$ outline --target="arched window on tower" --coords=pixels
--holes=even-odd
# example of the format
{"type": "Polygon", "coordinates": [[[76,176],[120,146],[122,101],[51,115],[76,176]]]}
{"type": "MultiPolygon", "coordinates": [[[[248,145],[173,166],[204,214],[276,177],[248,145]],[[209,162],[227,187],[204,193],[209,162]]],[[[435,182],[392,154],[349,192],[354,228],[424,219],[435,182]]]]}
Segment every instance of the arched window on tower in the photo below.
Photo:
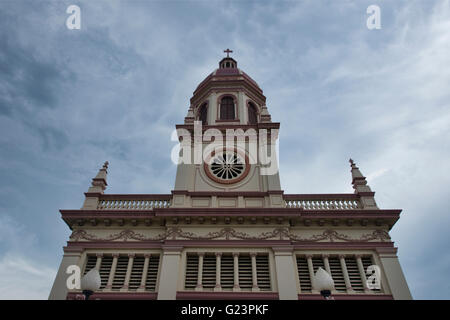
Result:
{"type": "Polygon", "coordinates": [[[205,103],[201,106],[200,107],[198,115],[198,120],[202,122],[202,125],[206,125],[207,123],[207,113],[208,111],[207,104],[205,103]]]}
{"type": "Polygon", "coordinates": [[[225,97],[221,99],[220,108],[220,119],[223,120],[234,120],[235,118],[235,110],[234,101],[232,97],[225,97]]]}
{"type": "Polygon", "coordinates": [[[257,124],[258,120],[257,115],[257,110],[255,105],[251,102],[248,105],[248,118],[249,124],[257,124]]]}

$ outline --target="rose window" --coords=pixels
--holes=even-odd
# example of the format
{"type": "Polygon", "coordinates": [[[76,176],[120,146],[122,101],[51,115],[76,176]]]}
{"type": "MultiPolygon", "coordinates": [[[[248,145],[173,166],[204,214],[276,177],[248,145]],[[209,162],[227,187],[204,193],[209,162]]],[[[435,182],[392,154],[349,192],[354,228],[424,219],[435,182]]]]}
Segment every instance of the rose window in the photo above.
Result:
{"type": "Polygon", "coordinates": [[[205,170],[209,177],[218,182],[223,183],[233,183],[239,181],[245,177],[248,172],[248,165],[245,158],[236,152],[230,151],[223,151],[214,155],[213,155],[209,165],[205,165],[205,170]]]}

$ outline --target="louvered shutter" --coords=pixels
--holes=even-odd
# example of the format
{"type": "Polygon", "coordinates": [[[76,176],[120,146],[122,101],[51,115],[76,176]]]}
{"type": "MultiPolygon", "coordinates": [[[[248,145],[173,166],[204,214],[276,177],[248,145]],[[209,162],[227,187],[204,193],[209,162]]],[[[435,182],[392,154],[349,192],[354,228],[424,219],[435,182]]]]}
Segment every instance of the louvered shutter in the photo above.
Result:
{"type": "Polygon", "coordinates": [[[335,289],[339,292],[346,292],[346,287],[344,278],[339,258],[335,257],[330,257],[329,259],[329,263],[331,271],[331,275],[334,281],[335,287],[335,289]]]}
{"type": "Polygon", "coordinates": [[[145,258],[142,256],[135,256],[134,258],[130,279],[129,286],[129,290],[136,290],[140,285],[142,277],[145,258]]]}
{"type": "Polygon", "coordinates": [[[269,266],[269,259],[268,255],[257,255],[256,257],[257,279],[258,286],[261,291],[270,291],[271,289],[270,275],[269,266]]]}
{"type": "Polygon", "coordinates": [[[226,290],[227,289],[232,289],[234,285],[234,264],[233,255],[223,254],[221,258],[221,285],[222,289],[226,290]]]}
{"type": "Polygon", "coordinates": [[[84,274],[85,274],[95,267],[96,265],[97,259],[96,255],[88,255],[84,271],[83,275],[84,274]]]}
{"type": "Polygon", "coordinates": [[[158,274],[160,256],[158,255],[152,255],[149,259],[149,264],[147,272],[146,285],[146,290],[151,291],[155,291],[158,274]]]}
{"type": "Polygon", "coordinates": [[[202,281],[202,286],[205,288],[214,288],[216,283],[216,259],[215,255],[210,254],[206,254],[203,259],[202,281]]]}
{"type": "Polygon", "coordinates": [[[240,255],[238,260],[239,262],[239,285],[241,289],[251,289],[252,287],[252,270],[251,257],[248,255],[240,255]]]}
{"type": "Polygon", "coordinates": [[[128,260],[129,260],[128,256],[119,256],[117,262],[117,264],[113,280],[112,289],[115,290],[119,290],[123,286],[127,270],[128,264],[128,260]]]}
{"type": "Polygon", "coordinates": [[[363,284],[359,270],[356,259],[354,256],[350,256],[352,257],[345,257],[345,260],[348,273],[351,285],[353,290],[357,292],[363,292],[364,290],[363,284]]]}
{"type": "Polygon", "coordinates": [[[187,256],[186,263],[185,284],[185,288],[188,289],[193,289],[196,287],[198,279],[198,271],[199,259],[197,255],[195,254],[188,254],[187,256]]]}
{"type": "MultiPolygon", "coordinates": [[[[375,265],[375,264],[371,256],[365,256],[367,257],[362,257],[362,262],[364,269],[364,270],[366,274],[366,278],[367,280],[370,276],[371,275],[367,275],[367,268],[371,265],[375,265]]],[[[381,291],[381,289],[371,289],[371,292],[378,293],[382,292],[381,291]]],[[[380,282],[381,284],[381,281],[380,282]]]]}
{"type": "Polygon", "coordinates": [[[112,256],[103,256],[99,272],[101,277],[101,285],[100,289],[103,289],[107,284],[111,268],[113,259],[112,256]]]}
{"type": "Polygon", "coordinates": [[[297,256],[297,267],[299,279],[300,284],[301,292],[311,292],[312,286],[308,267],[307,260],[305,257],[297,256]]]}

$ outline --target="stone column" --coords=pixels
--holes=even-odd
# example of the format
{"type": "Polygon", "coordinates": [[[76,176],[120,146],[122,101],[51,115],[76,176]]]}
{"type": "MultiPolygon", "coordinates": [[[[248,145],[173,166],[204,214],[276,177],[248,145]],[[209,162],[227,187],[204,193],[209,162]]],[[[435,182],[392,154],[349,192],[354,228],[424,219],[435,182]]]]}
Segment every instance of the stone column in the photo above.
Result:
{"type": "Polygon", "coordinates": [[[203,267],[203,263],[204,253],[202,253],[204,252],[198,253],[199,262],[198,265],[198,272],[197,281],[197,285],[195,289],[197,291],[201,291],[203,288],[202,283],[203,267]]]}
{"type": "Polygon", "coordinates": [[[276,278],[278,286],[279,296],[279,300],[298,300],[298,293],[296,277],[294,257],[293,256],[293,246],[284,246],[282,247],[273,247],[275,262],[276,278]]]}
{"type": "Polygon", "coordinates": [[[128,291],[131,274],[132,271],[135,254],[128,254],[129,259],[128,262],[127,269],[126,273],[123,287],[119,290],[122,291],[128,291]]]}
{"type": "Polygon", "coordinates": [[[348,293],[354,293],[353,289],[352,288],[347,268],[346,269],[345,255],[339,255],[340,262],[343,275],[346,287],[347,294],[348,293]]]}
{"type": "Polygon", "coordinates": [[[239,259],[239,253],[235,252],[233,253],[234,263],[234,282],[233,291],[240,291],[239,280],[239,262],[238,257],[239,259]]]}
{"type": "Polygon", "coordinates": [[[308,269],[311,282],[311,287],[312,285],[311,292],[314,293],[318,293],[318,292],[315,288],[314,280],[315,278],[314,270],[312,260],[312,255],[309,254],[305,256],[307,260],[308,269]]]}
{"type": "Polygon", "coordinates": [[[220,291],[222,290],[221,285],[221,257],[222,253],[218,252],[216,254],[216,284],[214,290],[215,291],[220,291]]]}
{"type": "Polygon", "coordinates": [[[159,282],[158,285],[158,293],[157,300],[175,300],[177,291],[180,271],[180,260],[182,247],[178,246],[163,246],[163,251],[159,282]]]}
{"type": "Polygon", "coordinates": [[[64,247],[64,254],[60,265],[54,282],[49,296],[49,300],[66,300],[68,292],[67,284],[66,283],[69,276],[66,272],[67,268],[71,265],[79,265],[81,256],[83,250],[80,248],[72,248],[64,247]]]}
{"type": "Polygon", "coordinates": [[[152,254],[145,254],[144,257],[144,264],[143,269],[140,286],[139,287],[137,290],[138,292],[142,292],[146,290],[146,283],[148,270],[149,262],[151,255],[152,254]]]}
{"type": "Polygon", "coordinates": [[[113,254],[113,259],[111,268],[107,284],[104,290],[107,291],[111,291],[115,273],[117,265],[119,254],[113,254]]]}
{"type": "MultiPolygon", "coordinates": [[[[325,269],[329,274],[332,277],[331,269],[329,263],[329,255],[327,254],[323,254],[322,257],[324,263],[325,269]]],[[[336,292],[335,288],[333,288],[332,293],[335,293],[336,292]]]]}
{"type": "Polygon", "coordinates": [[[355,255],[357,263],[358,268],[363,286],[365,294],[366,293],[370,293],[370,289],[368,289],[366,283],[367,281],[365,272],[364,268],[361,257],[363,256],[359,255],[355,255]]]}
{"type": "Polygon", "coordinates": [[[258,286],[257,277],[257,272],[256,257],[256,253],[250,253],[251,258],[252,270],[252,278],[253,282],[252,287],[252,291],[260,291],[258,286]]]}
{"type": "Polygon", "coordinates": [[[102,253],[97,253],[96,256],[97,257],[95,269],[100,270],[101,266],[101,263],[103,255],[102,253]]]}

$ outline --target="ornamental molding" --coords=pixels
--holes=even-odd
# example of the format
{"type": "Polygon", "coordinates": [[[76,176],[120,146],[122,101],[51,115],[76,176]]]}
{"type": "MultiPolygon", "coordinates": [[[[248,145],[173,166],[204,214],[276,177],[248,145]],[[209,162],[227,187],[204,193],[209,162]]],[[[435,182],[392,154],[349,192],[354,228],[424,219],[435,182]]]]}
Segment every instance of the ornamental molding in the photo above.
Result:
{"type": "Polygon", "coordinates": [[[321,233],[306,237],[302,237],[291,232],[286,228],[276,228],[271,231],[261,233],[257,235],[251,235],[247,233],[238,231],[230,227],[223,228],[218,231],[210,232],[204,235],[199,235],[192,232],[183,231],[180,227],[170,227],[164,232],[155,236],[147,236],[128,229],[115,234],[111,234],[105,237],[100,237],[89,233],[85,230],[75,230],[70,237],[70,241],[81,241],[79,240],[112,242],[119,240],[126,241],[130,240],[141,241],[185,240],[230,240],[234,239],[241,240],[288,240],[300,242],[333,242],[337,241],[352,242],[357,242],[382,241],[380,242],[391,241],[388,232],[381,230],[375,230],[371,233],[361,235],[359,238],[349,236],[330,229],[325,230],[321,233]]]}

